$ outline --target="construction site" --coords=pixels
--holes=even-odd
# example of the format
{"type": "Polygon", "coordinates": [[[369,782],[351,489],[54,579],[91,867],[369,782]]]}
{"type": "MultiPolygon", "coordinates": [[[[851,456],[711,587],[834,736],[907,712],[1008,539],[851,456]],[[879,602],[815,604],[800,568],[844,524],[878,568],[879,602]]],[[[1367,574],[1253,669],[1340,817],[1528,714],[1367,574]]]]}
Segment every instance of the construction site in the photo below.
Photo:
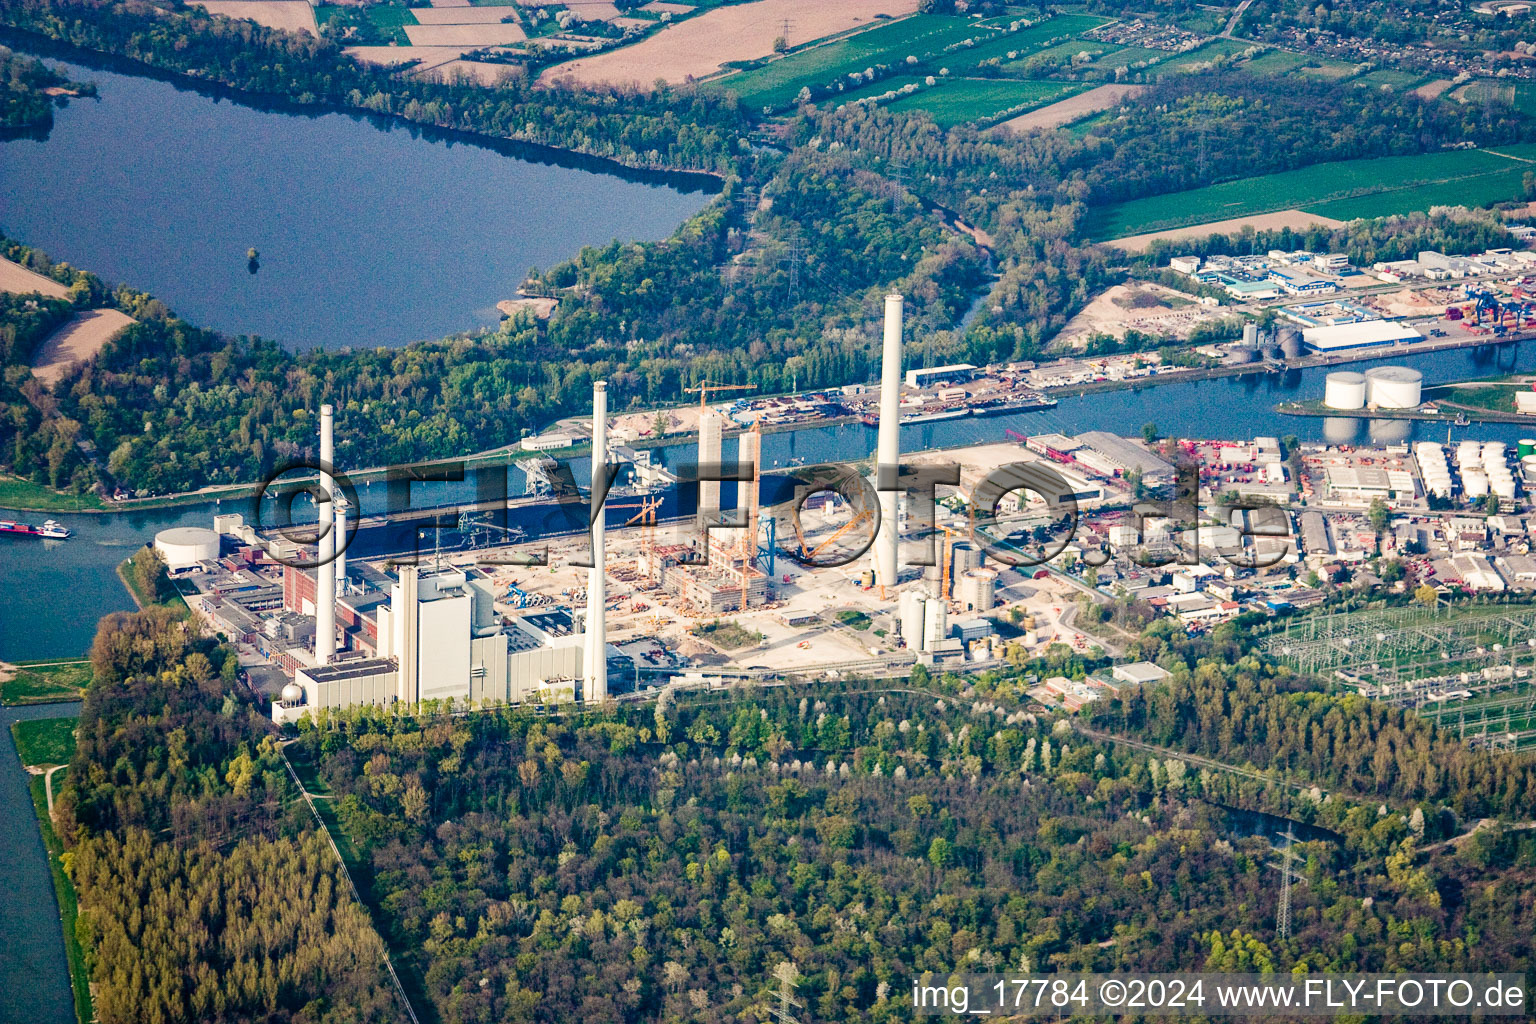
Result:
{"type": "MultiPolygon", "coordinates": [[[[231,638],[252,665],[264,664],[289,681],[274,689],[273,716],[280,722],[354,705],[431,700],[533,702],[622,698],[684,677],[754,678],[902,674],[916,664],[978,668],[1058,643],[1085,653],[1102,642],[1074,627],[1082,584],[1009,556],[1023,547],[1039,548],[1063,495],[1088,506],[1127,498],[1121,473],[1151,456],[1108,435],[1079,460],[1054,459],[1052,447],[1006,442],[902,457],[899,445],[903,299],[891,294],[885,303],[878,450],[845,468],[818,467],[774,478],[772,503],[765,503],[759,429],[739,434],[736,459],[721,459],[725,417],[710,399],[739,385],[699,385],[697,502],[681,515],[673,486],[653,480],[618,487],[605,382],[594,384],[590,484],[568,504],[582,512],[547,530],[496,527],[482,511],[460,512],[460,532],[496,530],[490,542],[368,557],[348,553],[354,513],[331,478],[333,410],[320,409],[321,478],[310,544],[258,531],[230,512],[215,519],[216,540],[235,551],[173,567],[198,590],[187,602],[215,631],[231,638]],[[916,488],[896,468],[943,482],[916,488]]],[[[420,537],[422,520],[410,519],[406,533],[420,537]]],[[[500,499],[507,507],[543,498],[500,499]]]]}

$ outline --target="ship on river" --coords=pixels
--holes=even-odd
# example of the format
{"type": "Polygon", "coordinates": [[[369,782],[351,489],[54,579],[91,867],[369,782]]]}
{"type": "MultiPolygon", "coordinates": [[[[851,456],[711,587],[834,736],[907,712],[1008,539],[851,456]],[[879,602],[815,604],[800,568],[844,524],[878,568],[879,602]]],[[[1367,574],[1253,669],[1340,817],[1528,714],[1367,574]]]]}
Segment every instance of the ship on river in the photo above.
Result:
{"type": "Polygon", "coordinates": [[[49,518],[40,526],[14,521],[0,520],[0,534],[7,534],[23,536],[31,536],[47,539],[69,539],[73,532],[56,521],[49,518]]]}

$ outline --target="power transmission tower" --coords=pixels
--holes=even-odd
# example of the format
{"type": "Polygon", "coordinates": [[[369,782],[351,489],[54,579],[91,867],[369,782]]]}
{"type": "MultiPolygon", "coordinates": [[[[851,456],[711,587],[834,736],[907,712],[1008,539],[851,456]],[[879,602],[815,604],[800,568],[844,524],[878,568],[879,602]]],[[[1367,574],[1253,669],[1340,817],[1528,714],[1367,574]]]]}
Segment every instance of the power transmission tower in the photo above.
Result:
{"type": "Polygon", "coordinates": [[[785,50],[789,49],[790,41],[790,33],[792,26],[792,20],[788,18],[784,18],[782,22],[782,27],[781,38],[783,39],[785,50]]]}
{"type": "Polygon", "coordinates": [[[1292,827],[1288,826],[1286,833],[1280,834],[1286,842],[1282,850],[1281,870],[1282,876],[1281,894],[1277,912],[1276,927],[1277,940],[1285,940],[1291,937],[1292,862],[1294,855],[1293,847],[1295,840],[1292,827]]]}
{"type": "Polygon", "coordinates": [[[777,995],[778,1005],[770,1008],[770,1014],[781,1024],[802,1024],[793,1014],[793,1009],[801,1004],[793,998],[794,987],[798,978],[798,973],[792,966],[785,964],[775,973],[780,983],[777,995]]]}
{"type": "Polygon", "coordinates": [[[886,176],[896,185],[892,192],[892,214],[899,212],[901,200],[906,192],[910,190],[909,171],[905,164],[895,161],[888,161],[886,168],[886,176]]]}
{"type": "Polygon", "coordinates": [[[800,243],[799,239],[792,239],[788,242],[785,256],[781,258],[779,262],[781,266],[787,266],[789,271],[788,296],[791,302],[795,301],[799,298],[800,266],[806,259],[806,250],[800,243]]]}

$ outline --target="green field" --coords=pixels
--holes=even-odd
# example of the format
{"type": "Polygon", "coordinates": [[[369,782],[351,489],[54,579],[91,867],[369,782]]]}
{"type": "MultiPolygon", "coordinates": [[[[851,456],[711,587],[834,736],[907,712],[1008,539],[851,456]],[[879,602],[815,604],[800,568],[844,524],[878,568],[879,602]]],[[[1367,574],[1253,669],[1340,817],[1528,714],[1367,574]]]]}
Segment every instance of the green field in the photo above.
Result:
{"type": "Polygon", "coordinates": [[[835,102],[841,104],[881,96],[891,91],[900,89],[910,84],[922,84],[925,78],[919,76],[897,75],[858,87],[846,90],[836,95],[835,102]]]}
{"type": "Polygon", "coordinates": [[[1294,71],[1307,63],[1310,58],[1302,55],[1280,50],[1270,50],[1254,58],[1242,66],[1251,73],[1266,75],[1284,75],[1294,71]]]}
{"type": "Polygon", "coordinates": [[[1400,92],[1412,89],[1424,80],[1424,75],[1391,69],[1378,69],[1355,79],[1353,84],[1377,87],[1387,87],[1400,92]]]}
{"type": "Polygon", "coordinates": [[[316,5],[315,12],[317,23],[322,29],[333,22],[340,26],[352,26],[358,34],[349,41],[354,43],[386,45],[392,43],[409,46],[409,40],[402,28],[406,25],[416,25],[417,21],[404,4],[380,3],[362,7],[340,4],[316,5]]]}
{"type": "Polygon", "coordinates": [[[1361,65],[1347,62],[1324,59],[1314,59],[1297,70],[1298,74],[1312,78],[1329,81],[1337,81],[1345,79],[1358,73],[1361,65]]]}
{"type": "Polygon", "coordinates": [[[1107,239],[1293,208],[1343,220],[1425,210],[1434,205],[1479,206],[1520,195],[1523,175],[1536,167],[1522,159],[1525,147],[1505,147],[1499,151],[1466,150],[1422,155],[1332,162],[1289,171],[1226,182],[1193,190],[1139,199],[1096,212],[1088,232],[1094,238],[1107,239]]]}
{"type": "Polygon", "coordinates": [[[11,510],[33,510],[45,512],[72,511],[87,509],[102,509],[104,505],[96,494],[76,495],[64,494],[24,479],[7,474],[0,474],[0,508],[11,510]]]}
{"type": "Polygon", "coordinates": [[[906,56],[922,58],[986,31],[970,19],[949,16],[920,14],[884,23],[830,43],[811,47],[755,68],[733,74],[712,83],[715,87],[735,91],[748,109],[775,108],[790,104],[803,87],[829,84],[846,75],[871,67],[905,61],[906,56]]]}
{"type": "Polygon", "coordinates": [[[999,118],[1004,112],[1033,108],[1062,99],[1086,88],[1085,84],[1053,81],[1024,81],[1000,79],[949,79],[938,85],[898,99],[887,105],[895,111],[925,111],[944,127],[999,118]]]}
{"type": "Polygon", "coordinates": [[[81,659],[71,659],[60,661],[24,662],[17,665],[14,677],[0,684],[0,703],[8,705],[40,704],[82,699],[84,687],[91,681],[91,667],[89,662],[81,659]]]}
{"type": "Polygon", "coordinates": [[[74,733],[79,719],[71,717],[67,718],[28,720],[14,723],[12,729],[21,763],[41,767],[48,767],[67,764],[73,755],[76,743],[74,733]]]}
{"type": "Polygon", "coordinates": [[[1211,61],[1225,57],[1229,57],[1247,50],[1251,44],[1228,39],[1215,39],[1193,50],[1176,55],[1167,61],[1156,66],[1155,71],[1159,76],[1189,71],[1211,61]]]}
{"type": "MultiPolygon", "coordinates": [[[[1017,32],[980,42],[976,46],[946,53],[933,58],[933,62],[948,67],[952,74],[964,74],[995,57],[1005,62],[1026,59],[1045,47],[1052,40],[1074,35],[1100,25],[1105,19],[1084,15],[1063,15],[1022,29],[1017,32]],[[1008,53],[1015,53],[1017,57],[1009,58],[1008,53]]],[[[1091,42],[1092,48],[1111,47],[1115,44],[1091,42]]]]}
{"type": "Polygon", "coordinates": [[[1090,65],[1093,69],[1111,72],[1142,62],[1157,63],[1172,55],[1167,51],[1132,46],[1122,48],[1106,55],[1097,60],[1090,65]]]}

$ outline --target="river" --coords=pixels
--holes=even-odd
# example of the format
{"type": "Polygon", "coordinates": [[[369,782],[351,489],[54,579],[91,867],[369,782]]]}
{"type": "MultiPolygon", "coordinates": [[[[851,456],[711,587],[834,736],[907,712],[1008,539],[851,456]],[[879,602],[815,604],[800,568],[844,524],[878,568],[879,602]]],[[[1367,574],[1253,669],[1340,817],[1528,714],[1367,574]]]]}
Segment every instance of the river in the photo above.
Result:
{"type": "Polygon", "coordinates": [[[191,322],[232,334],[257,334],[300,347],[397,345],[497,323],[496,302],[513,297],[530,266],[547,267],[572,256],[584,245],[665,238],[708,201],[702,176],[641,175],[596,161],[508,143],[496,144],[365,115],[264,109],[186,84],[45,58],[74,80],[97,83],[100,99],[76,99],[58,111],[48,137],[0,141],[0,230],[53,256],[154,295],[191,322]],[[250,273],[245,255],[252,246],[260,251],[259,270],[250,273]]]}
{"type": "MultiPolygon", "coordinates": [[[[1280,373],[1225,377],[1063,398],[1055,408],[1005,416],[939,421],[902,428],[902,449],[907,452],[1007,440],[1006,429],[1026,434],[1102,429],[1136,437],[1146,422],[1155,422],[1163,435],[1223,439],[1294,435],[1305,441],[1382,442],[1427,438],[1445,441],[1444,426],[1407,421],[1277,416],[1271,409],[1279,401],[1320,397],[1327,367],[1280,373]]],[[[87,649],[100,616],[133,605],[111,570],[135,548],[150,541],[158,530],[175,525],[209,526],[214,511],[249,511],[250,502],[243,500],[150,513],[54,516],[77,532],[67,543],[0,536],[0,579],[26,581],[8,594],[6,614],[0,617],[0,658],[11,660],[77,654],[87,649]]],[[[875,431],[859,422],[763,435],[764,471],[787,468],[793,460],[810,464],[867,458],[873,450],[875,431]]],[[[1376,361],[1413,366],[1424,373],[1426,385],[1497,373],[1536,370],[1536,341],[1490,348],[1460,350],[1376,361]]],[[[474,501],[477,486],[473,478],[465,482],[424,484],[412,489],[416,506],[474,501]]],[[[1532,432],[1530,427],[1506,424],[1477,424],[1453,430],[1453,438],[1513,441],[1532,432]]],[[[671,467],[696,458],[695,444],[678,444],[655,449],[658,460],[671,467]]],[[[364,513],[384,511],[383,484],[357,488],[364,513]]],[[[587,479],[586,458],[571,460],[574,478],[587,479]]],[[[521,494],[521,473],[509,470],[509,494],[521,494]]],[[[0,516],[39,522],[41,514],[0,511],[0,516]]],[[[366,556],[376,544],[360,543],[353,554],[366,556]]],[[[723,457],[733,458],[736,444],[727,440],[723,457]]],[[[725,484],[722,497],[728,507],[733,489],[725,484]]],[[[662,515],[678,508],[673,498],[662,515]]],[[[617,522],[634,513],[614,513],[617,522]]]]}
{"type": "Polygon", "coordinates": [[[32,805],[28,775],[21,766],[10,727],[16,721],[74,716],[79,713],[79,703],[0,708],[0,819],[7,823],[0,833],[0,908],[0,978],[0,1021],[25,1021],[31,1024],[74,1024],[75,1013],[60,923],[60,914],[44,847],[32,805]]]}

